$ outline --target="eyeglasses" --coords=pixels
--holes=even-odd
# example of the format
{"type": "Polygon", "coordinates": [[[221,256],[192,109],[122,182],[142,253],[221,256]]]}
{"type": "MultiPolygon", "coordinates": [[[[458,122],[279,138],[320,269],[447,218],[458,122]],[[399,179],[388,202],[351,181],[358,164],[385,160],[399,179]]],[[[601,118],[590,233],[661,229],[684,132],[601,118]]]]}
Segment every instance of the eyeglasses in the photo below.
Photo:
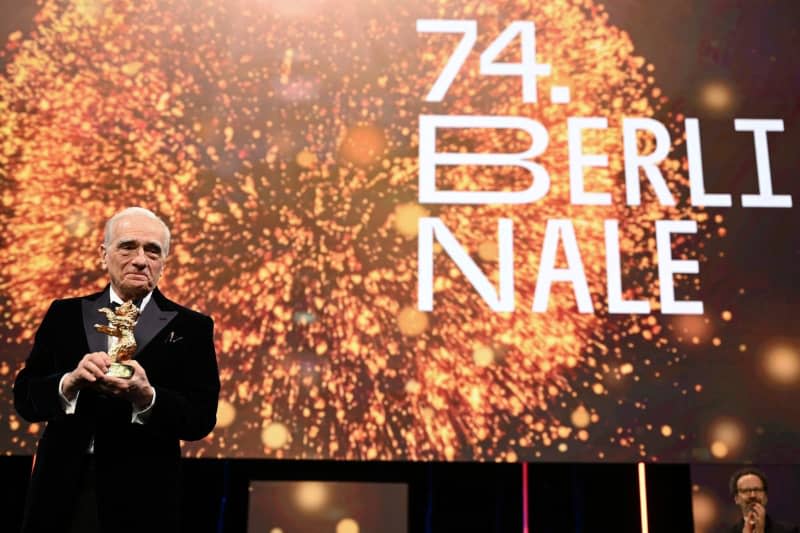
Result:
{"type": "Polygon", "coordinates": [[[761,487],[756,487],[752,488],[737,488],[737,492],[744,495],[749,493],[752,494],[761,494],[765,492],[765,489],[761,487]]]}

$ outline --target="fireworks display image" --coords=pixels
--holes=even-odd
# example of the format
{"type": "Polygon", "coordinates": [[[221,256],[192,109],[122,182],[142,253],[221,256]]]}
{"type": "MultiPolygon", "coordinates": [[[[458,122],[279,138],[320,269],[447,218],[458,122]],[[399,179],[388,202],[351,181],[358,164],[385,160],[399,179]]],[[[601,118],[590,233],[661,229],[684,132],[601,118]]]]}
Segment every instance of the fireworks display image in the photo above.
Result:
{"type": "MultiPolygon", "coordinates": [[[[38,1],[30,31],[12,31],[4,45],[0,83],[0,189],[3,237],[0,269],[0,453],[32,453],[40,427],[23,422],[13,411],[11,385],[51,300],[100,290],[107,282],[96,254],[105,220],[121,208],[140,204],[160,214],[172,229],[173,247],[160,288],[171,298],[214,317],[222,386],[217,427],[205,440],[183,447],[188,456],[505,461],[530,460],[647,460],[730,459],[760,452],[744,441],[772,431],[724,411],[695,412],[692,405],[708,393],[709,382],[689,360],[699,348],[749,354],[747,344],[726,336],[725,327],[738,317],[722,296],[713,297],[721,244],[732,230],[727,212],[690,205],[684,114],[658,82],[658,66],[634,49],[633,37],[613,24],[603,6],[593,0],[526,2],[361,0],[343,3],[315,0],[38,1]],[[522,116],[542,124],[550,139],[535,161],[550,174],[549,192],[535,203],[462,205],[420,203],[420,117],[424,115],[522,116]],[[500,280],[499,220],[513,222],[514,310],[494,312],[439,243],[434,245],[433,311],[418,309],[419,227],[421,218],[438,218],[496,289],[500,280]],[[624,118],[656,119],[666,126],[672,150],[658,165],[675,203],[669,206],[642,171],[639,205],[627,200],[624,118]],[[535,21],[535,60],[550,65],[550,74],[537,78],[537,101],[524,101],[521,75],[483,75],[479,57],[513,21],[535,21]],[[699,265],[700,274],[674,274],[675,300],[701,300],[711,284],[703,315],[662,314],[656,223],[663,220],[689,221],[697,232],[671,235],[670,257],[699,265]],[[608,205],[575,205],[571,197],[569,117],[606,117],[608,126],[584,131],[582,153],[608,155],[605,166],[584,169],[584,190],[609,193],[608,205]],[[417,31],[417,20],[477,20],[476,42],[439,102],[426,98],[461,41],[460,34],[417,31]],[[589,312],[579,308],[581,286],[565,280],[537,288],[549,235],[559,235],[552,267],[563,270],[580,268],[591,302],[589,312]],[[617,257],[624,300],[647,302],[649,313],[621,314],[609,312],[609,257],[617,257]],[[534,297],[545,298],[546,311],[533,311],[534,297]],[[619,221],[613,235],[604,220],[619,221]]],[[[532,184],[532,173],[520,166],[439,166],[435,177],[440,188],[462,191],[523,191],[532,184]]],[[[435,148],[438,152],[521,153],[536,141],[520,129],[440,129],[435,148]]],[[[766,380],[796,384],[800,357],[791,339],[760,358],[766,380]]],[[[708,109],[728,109],[737,96],[727,84],[707,84],[701,94],[708,109]]],[[[504,44],[495,61],[516,64],[526,55],[522,33],[504,44]]],[[[659,144],[652,134],[635,137],[635,154],[652,154],[659,144]]],[[[797,239],[780,245],[797,250],[797,239]]]]}

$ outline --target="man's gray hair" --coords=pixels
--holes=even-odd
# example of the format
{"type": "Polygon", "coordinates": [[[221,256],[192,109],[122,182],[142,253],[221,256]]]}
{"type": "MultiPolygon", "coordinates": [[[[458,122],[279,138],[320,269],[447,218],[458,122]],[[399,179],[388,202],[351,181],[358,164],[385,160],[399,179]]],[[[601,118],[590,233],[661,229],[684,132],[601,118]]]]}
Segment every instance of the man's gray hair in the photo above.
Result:
{"type": "Polygon", "coordinates": [[[165,234],[165,239],[163,245],[163,258],[168,256],[170,245],[170,230],[164,221],[154,213],[146,208],[138,207],[128,207],[114,214],[106,223],[104,233],[104,244],[107,250],[111,244],[111,237],[114,227],[119,219],[123,218],[130,215],[139,215],[156,220],[160,223],[164,230],[165,234]]]}

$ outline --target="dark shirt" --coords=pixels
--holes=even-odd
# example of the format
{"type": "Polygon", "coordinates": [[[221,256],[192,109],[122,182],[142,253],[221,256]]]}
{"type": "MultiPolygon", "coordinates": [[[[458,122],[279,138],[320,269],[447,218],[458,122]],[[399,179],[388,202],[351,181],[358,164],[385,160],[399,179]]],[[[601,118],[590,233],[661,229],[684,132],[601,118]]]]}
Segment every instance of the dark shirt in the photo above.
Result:
{"type": "MultiPolygon", "coordinates": [[[[795,525],[791,525],[773,520],[768,514],[765,521],[765,533],[800,533],[800,527],[795,525]]],[[[732,533],[741,533],[744,526],[744,521],[743,519],[726,531],[732,533]]]]}

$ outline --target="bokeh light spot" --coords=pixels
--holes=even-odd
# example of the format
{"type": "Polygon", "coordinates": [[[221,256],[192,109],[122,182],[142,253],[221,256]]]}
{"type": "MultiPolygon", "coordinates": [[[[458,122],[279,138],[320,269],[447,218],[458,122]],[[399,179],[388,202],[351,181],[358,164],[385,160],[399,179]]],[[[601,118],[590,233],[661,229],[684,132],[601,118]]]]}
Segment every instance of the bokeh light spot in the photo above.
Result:
{"type": "Polygon", "coordinates": [[[729,114],[734,110],[737,98],[733,87],[730,83],[720,80],[716,80],[705,83],[700,89],[700,101],[706,111],[715,116],[723,116],[729,114]]]}
{"type": "Polygon", "coordinates": [[[337,523],[336,528],[336,533],[359,533],[360,529],[359,525],[357,521],[351,518],[344,518],[337,523]]]}
{"type": "Polygon", "coordinates": [[[418,204],[401,204],[396,207],[394,211],[394,227],[398,233],[407,238],[412,238],[417,236],[418,232],[418,222],[420,218],[429,216],[429,211],[418,204]]]}
{"type": "Polygon", "coordinates": [[[478,256],[483,260],[489,262],[494,262],[498,261],[499,257],[499,248],[497,242],[487,241],[483,241],[478,247],[478,256]]]}
{"type": "Polygon", "coordinates": [[[296,157],[296,161],[298,165],[304,168],[312,168],[317,162],[317,158],[315,154],[307,150],[303,150],[298,153],[296,157]]]}
{"type": "Polygon", "coordinates": [[[800,378],[800,355],[796,349],[790,346],[784,345],[777,345],[769,348],[764,354],[762,358],[763,367],[769,380],[775,384],[782,386],[794,385],[800,378]]]}
{"type": "Polygon", "coordinates": [[[723,459],[727,457],[729,453],[729,448],[724,442],[720,441],[715,441],[711,443],[710,449],[712,456],[718,459],[723,459]]]}
{"type": "Polygon", "coordinates": [[[708,491],[701,489],[695,487],[692,493],[692,512],[695,529],[695,533],[710,533],[713,526],[716,523],[719,512],[718,504],[716,500],[708,491]]]}
{"type": "Polygon", "coordinates": [[[577,428],[585,428],[589,426],[591,421],[590,414],[588,410],[584,406],[580,406],[574,410],[571,415],[571,421],[573,425],[577,428]]]}
{"type": "Polygon", "coordinates": [[[329,492],[324,483],[312,481],[299,483],[295,492],[294,499],[299,508],[307,512],[316,512],[323,508],[329,499],[329,492]]]}
{"type": "Polygon", "coordinates": [[[284,424],[277,422],[272,422],[265,427],[262,431],[262,441],[268,448],[275,449],[279,449],[283,447],[288,443],[290,436],[289,430],[284,424]]]}
{"type": "Polygon", "coordinates": [[[374,126],[367,125],[348,128],[341,147],[341,155],[348,161],[360,166],[366,166],[376,161],[382,154],[386,144],[386,140],[382,130],[374,126]]]}
{"type": "Polygon", "coordinates": [[[736,455],[742,448],[745,442],[745,431],[741,423],[736,419],[729,417],[720,417],[711,423],[709,431],[709,438],[711,442],[711,452],[714,457],[719,458],[724,458],[730,455],[736,455]]]}
{"type": "Polygon", "coordinates": [[[429,324],[428,315],[412,307],[405,307],[399,312],[397,320],[398,328],[403,335],[410,336],[416,336],[420,335],[427,330],[429,324]]]}
{"type": "Polygon", "coordinates": [[[489,347],[481,344],[479,344],[474,347],[473,352],[473,359],[477,366],[487,366],[491,364],[494,360],[494,354],[493,350],[489,347]]]}
{"type": "Polygon", "coordinates": [[[231,403],[225,400],[220,400],[218,404],[217,413],[217,420],[216,427],[222,428],[230,426],[236,418],[236,409],[231,403]]]}

